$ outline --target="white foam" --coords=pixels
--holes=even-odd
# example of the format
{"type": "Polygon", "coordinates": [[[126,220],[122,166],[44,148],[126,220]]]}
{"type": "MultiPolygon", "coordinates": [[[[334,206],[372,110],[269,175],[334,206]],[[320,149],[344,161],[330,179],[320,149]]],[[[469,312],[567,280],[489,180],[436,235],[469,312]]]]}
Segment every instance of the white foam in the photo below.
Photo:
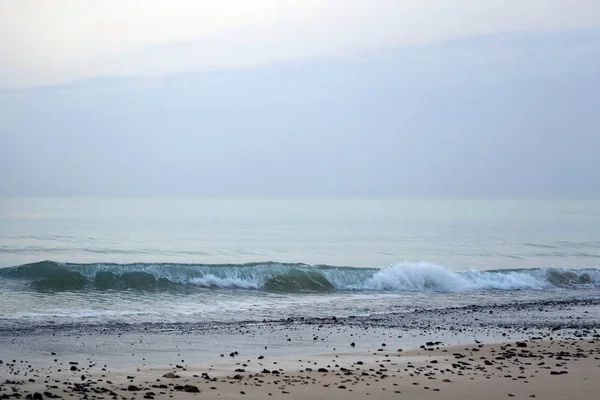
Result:
{"type": "Polygon", "coordinates": [[[539,278],[527,272],[503,272],[471,271],[455,272],[439,265],[423,262],[417,263],[401,263],[381,270],[361,284],[346,289],[359,289],[389,291],[428,291],[461,292],[483,290],[543,289],[552,286],[547,280],[539,278]]]}
{"type": "Polygon", "coordinates": [[[16,313],[12,315],[4,315],[1,317],[10,319],[33,318],[41,318],[45,317],[60,318],[86,318],[109,317],[118,317],[135,316],[155,314],[155,312],[147,311],[123,310],[66,310],[58,309],[52,310],[53,309],[42,312],[26,312],[16,313]]]}
{"type": "Polygon", "coordinates": [[[221,278],[211,274],[208,274],[200,278],[194,278],[190,280],[190,283],[197,286],[206,287],[234,288],[253,289],[259,289],[262,285],[256,282],[252,281],[245,280],[240,278],[221,278]]]}

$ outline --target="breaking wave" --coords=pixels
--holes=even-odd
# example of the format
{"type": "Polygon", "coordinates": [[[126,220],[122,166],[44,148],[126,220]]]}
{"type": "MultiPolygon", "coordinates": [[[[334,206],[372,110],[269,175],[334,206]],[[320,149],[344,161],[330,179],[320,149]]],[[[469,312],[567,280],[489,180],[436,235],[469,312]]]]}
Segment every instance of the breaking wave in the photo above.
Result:
{"type": "Polygon", "coordinates": [[[48,291],[83,290],[122,290],[129,289],[152,290],[192,290],[200,288],[230,288],[279,292],[317,292],[339,290],[347,291],[448,292],[466,292],[492,290],[540,290],[557,288],[600,287],[600,269],[583,269],[579,270],[551,267],[532,269],[469,271],[456,272],[439,265],[428,263],[401,263],[385,268],[358,268],[270,262],[262,263],[206,265],[202,264],[153,264],[149,263],[119,264],[101,263],[81,264],[44,261],[35,263],[0,269],[0,284],[5,280],[22,280],[34,289],[48,291]]]}

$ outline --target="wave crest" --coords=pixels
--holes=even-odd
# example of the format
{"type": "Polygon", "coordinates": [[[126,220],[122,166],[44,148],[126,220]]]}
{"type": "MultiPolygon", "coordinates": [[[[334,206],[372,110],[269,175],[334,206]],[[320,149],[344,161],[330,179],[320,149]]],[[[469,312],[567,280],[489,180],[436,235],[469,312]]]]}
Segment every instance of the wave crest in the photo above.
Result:
{"type": "Polygon", "coordinates": [[[0,277],[4,279],[19,279],[28,281],[36,290],[120,290],[124,289],[159,290],[187,290],[191,288],[231,288],[283,292],[347,290],[414,292],[434,291],[441,292],[463,292],[493,290],[541,290],[562,287],[576,288],[581,287],[600,287],[600,269],[578,270],[552,267],[532,269],[473,271],[454,271],[439,265],[425,262],[415,263],[401,263],[385,268],[359,268],[266,262],[262,263],[219,265],[189,264],[149,264],[145,263],[129,264],[78,264],[44,261],[37,263],[0,269],[0,277]]]}

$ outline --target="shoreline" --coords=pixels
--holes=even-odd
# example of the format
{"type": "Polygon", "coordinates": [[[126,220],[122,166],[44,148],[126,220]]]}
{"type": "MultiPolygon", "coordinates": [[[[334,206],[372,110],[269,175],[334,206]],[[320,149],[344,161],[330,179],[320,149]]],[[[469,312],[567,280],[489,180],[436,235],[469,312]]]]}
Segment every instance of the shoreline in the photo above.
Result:
{"type": "Polygon", "coordinates": [[[0,347],[3,357],[37,359],[55,353],[80,359],[85,355],[115,360],[126,366],[136,365],[144,357],[149,364],[175,360],[178,354],[187,354],[201,359],[219,360],[219,355],[237,351],[258,356],[267,345],[269,356],[282,357],[292,353],[300,355],[332,352],[335,348],[342,352],[350,342],[356,342],[357,349],[373,347],[382,342],[398,348],[417,348],[428,341],[442,341],[445,346],[477,342],[488,343],[526,339],[532,335],[546,338],[564,336],[588,336],[600,332],[600,299],[580,299],[574,300],[512,303],[497,305],[473,305],[440,309],[415,309],[409,312],[380,314],[361,316],[313,318],[293,317],[278,320],[250,321],[144,324],[109,324],[27,325],[17,328],[0,324],[0,347]]]}
{"type": "Polygon", "coordinates": [[[236,331],[240,326],[255,325],[275,326],[312,325],[335,325],[379,328],[428,329],[436,325],[443,326],[443,320],[453,320],[454,325],[462,327],[497,328],[514,328],[525,327],[541,329],[592,329],[600,326],[600,294],[592,297],[553,300],[514,301],[498,304],[471,304],[447,307],[415,307],[407,311],[393,311],[368,315],[324,316],[311,317],[301,316],[291,316],[284,318],[259,320],[255,319],[222,321],[174,322],[166,320],[162,322],[135,322],[129,323],[120,321],[101,323],[57,323],[53,324],[24,322],[20,325],[14,323],[19,320],[14,318],[0,318],[6,325],[0,325],[0,337],[5,336],[35,335],[61,332],[104,333],[109,329],[116,329],[119,333],[132,332],[200,332],[219,330],[226,331],[236,331]]]}
{"type": "Polygon", "coordinates": [[[356,399],[371,395],[375,398],[398,398],[398,390],[405,398],[434,399],[480,398],[483,392],[486,398],[531,397],[558,399],[589,399],[600,390],[600,299],[573,300],[477,305],[439,309],[415,309],[411,312],[351,317],[293,318],[271,321],[252,321],[227,323],[102,325],[46,326],[17,329],[0,329],[0,398],[17,398],[40,393],[43,399],[55,396],[104,399],[158,398],[194,398],[193,385],[206,398],[264,398],[270,395],[275,398],[356,399]],[[170,372],[180,378],[163,377],[170,372]]]}

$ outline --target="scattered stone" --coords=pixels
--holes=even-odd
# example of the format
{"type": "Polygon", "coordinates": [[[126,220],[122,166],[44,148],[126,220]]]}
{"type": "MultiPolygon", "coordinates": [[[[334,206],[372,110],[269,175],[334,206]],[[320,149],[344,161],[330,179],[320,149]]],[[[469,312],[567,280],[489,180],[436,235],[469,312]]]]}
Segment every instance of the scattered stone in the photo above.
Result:
{"type": "Polygon", "coordinates": [[[183,389],[184,392],[193,393],[200,393],[200,391],[198,387],[194,385],[185,385],[183,389]]]}

